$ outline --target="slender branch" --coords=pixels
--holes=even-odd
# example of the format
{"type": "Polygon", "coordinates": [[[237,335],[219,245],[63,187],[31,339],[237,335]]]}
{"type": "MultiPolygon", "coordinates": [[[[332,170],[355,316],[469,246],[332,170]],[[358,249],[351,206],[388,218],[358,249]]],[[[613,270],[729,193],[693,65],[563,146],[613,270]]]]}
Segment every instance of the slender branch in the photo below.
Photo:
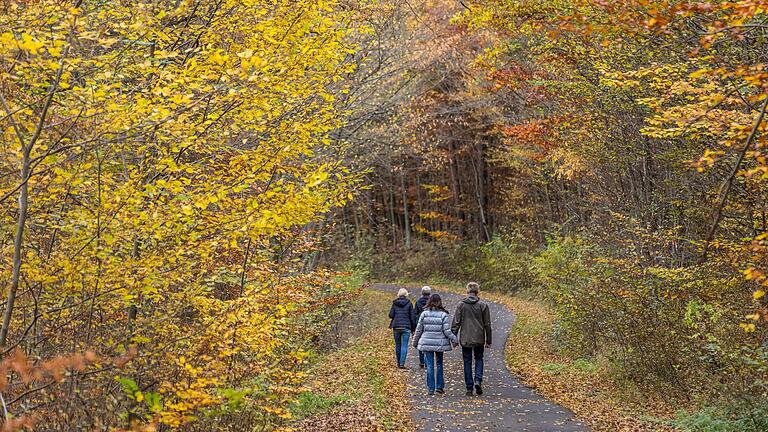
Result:
{"type": "Polygon", "coordinates": [[[747,152],[752,145],[758,133],[760,124],[762,124],[764,118],[768,107],[768,95],[766,95],[759,113],[754,122],[750,133],[743,147],[739,153],[737,159],[728,176],[724,181],[719,191],[719,195],[713,211],[712,222],[708,230],[702,255],[700,259],[700,263],[706,261],[711,241],[712,241],[722,217],[722,211],[735,178],[739,170],[747,152]]]}
{"type": "Polygon", "coordinates": [[[19,285],[22,260],[23,239],[28,210],[28,181],[31,174],[31,152],[43,131],[48,112],[59,86],[65,65],[64,64],[71,45],[68,45],[60,59],[57,71],[40,114],[36,129],[26,146],[22,143],[22,169],[21,174],[22,184],[19,194],[19,212],[17,220],[17,226],[14,241],[13,268],[12,267],[11,285],[8,292],[6,306],[3,314],[2,325],[0,329],[0,347],[4,347],[6,343],[15,301],[19,285]]]}
{"type": "Polygon", "coordinates": [[[11,124],[18,139],[20,144],[23,148],[25,140],[17,123],[13,115],[14,114],[11,110],[1,92],[0,93],[0,102],[6,112],[6,116],[11,124]]]}

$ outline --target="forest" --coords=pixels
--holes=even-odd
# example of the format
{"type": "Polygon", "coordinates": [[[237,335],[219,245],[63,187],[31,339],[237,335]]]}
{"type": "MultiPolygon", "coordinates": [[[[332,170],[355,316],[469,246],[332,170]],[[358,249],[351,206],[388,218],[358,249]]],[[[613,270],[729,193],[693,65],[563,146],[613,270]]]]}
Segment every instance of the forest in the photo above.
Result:
{"type": "Polygon", "coordinates": [[[0,0],[0,397],[3,430],[206,431],[416,430],[409,418],[404,376],[388,371],[392,336],[379,320],[390,299],[367,288],[370,283],[428,284],[449,292],[471,280],[517,316],[506,346],[506,366],[528,386],[573,412],[593,431],[768,431],[768,153],[768,1],[762,0],[124,0],[0,0]]]}

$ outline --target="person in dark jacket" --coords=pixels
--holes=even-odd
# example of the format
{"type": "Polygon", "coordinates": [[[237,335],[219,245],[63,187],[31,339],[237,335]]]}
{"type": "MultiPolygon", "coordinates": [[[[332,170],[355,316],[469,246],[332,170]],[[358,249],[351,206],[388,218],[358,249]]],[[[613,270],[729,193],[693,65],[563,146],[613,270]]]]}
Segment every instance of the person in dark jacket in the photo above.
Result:
{"type": "MultiPolygon", "coordinates": [[[[431,288],[428,286],[424,286],[421,290],[422,296],[415,302],[415,307],[417,322],[419,317],[425,309],[425,307],[430,297],[431,293],[431,288]]],[[[425,367],[424,356],[423,352],[419,349],[419,365],[422,369],[425,367]]]]}
{"type": "Polygon", "coordinates": [[[451,351],[459,340],[451,330],[448,312],[444,309],[441,298],[437,293],[430,296],[425,308],[418,321],[414,337],[414,346],[423,353],[426,361],[426,381],[429,395],[444,393],[443,356],[444,352],[451,351]]]}
{"type": "Polygon", "coordinates": [[[411,332],[415,330],[416,324],[416,317],[415,310],[411,302],[408,298],[408,290],[401,288],[398,292],[398,297],[394,300],[389,313],[390,320],[390,326],[393,330],[395,345],[395,354],[397,363],[399,368],[404,369],[408,350],[408,344],[411,332]]]}
{"type": "Polygon", "coordinates": [[[453,319],[452,330],[454,334],[458,334],[463,356],[465,382],[468,396],[472,395],[474,390],[479,395],[483,394],[482,384],[483,378],[483,365],[484,347],[491,347],[492,337],[490,313],[488,305],[479,300],[479,285],[475,282],[468,282],[467,287],[468,296],[458,305],[453,319]],[[474,357],[474,376],[472,365],[474,357]]]}

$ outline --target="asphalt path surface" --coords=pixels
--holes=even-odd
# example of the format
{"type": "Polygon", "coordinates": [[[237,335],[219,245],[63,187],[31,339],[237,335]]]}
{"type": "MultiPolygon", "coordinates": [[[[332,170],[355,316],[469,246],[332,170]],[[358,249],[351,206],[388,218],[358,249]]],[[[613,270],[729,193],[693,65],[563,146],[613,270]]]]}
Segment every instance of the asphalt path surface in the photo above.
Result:
{"type": "MultiPolygon", "coordinates": [[[[576,419],[572,412],[546,399],[519,382],[507,369],[504,359],[504,349],[515,318],[513,313],[507,307],[490,301],[486,301],[490,308],[493,334],[493,345],[485,350],[484,360],[483,395],[465,396],[466,388],[463,377],[463,365],[460,347],[446,353],[444,359],[445,395],[428,395],[424,370],[419,368],[417,351],[410,345],[404,373],[408,374],[409,397],[413,408],[412,416],[417,430],[438,432],[473,431],[589,431],[588,427],[576,419]]],[[[452,319],[457,305],[464,296],[432,290],[440,294],[452,319]]],[[[376,284],[371,288],[392,293],[393,300],[400,285],[376,284]]],[[[420,297],[420,289],[409,288],[412,300],[420,297]]],[[[394,340],[392,354],[392,367],[397,367],[394,356],[394,340]]]]}

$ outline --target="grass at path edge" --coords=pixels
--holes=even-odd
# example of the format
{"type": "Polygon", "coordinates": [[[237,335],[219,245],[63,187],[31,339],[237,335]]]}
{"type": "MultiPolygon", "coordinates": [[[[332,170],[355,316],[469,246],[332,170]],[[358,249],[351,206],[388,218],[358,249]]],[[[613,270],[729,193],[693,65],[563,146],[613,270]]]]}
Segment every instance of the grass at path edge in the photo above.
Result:
{"type": "Polygon", "coordinates": [[[358,304],[370,310],[366,315],[373,321],[365,327],[370,329],[349,342],[346,347],[318,358],[308,374],[307,390],[301,395],[292,410],[297,419],[289,430],[308,432],[332,430],[336,432],[345,431],[362,431],[409,432],[413,430],[410,405],[407,399],[407,374],[396,368],[393,351],[392,336],[386,317],[392,299],[390,294],[365,289],[358,304]]]}

